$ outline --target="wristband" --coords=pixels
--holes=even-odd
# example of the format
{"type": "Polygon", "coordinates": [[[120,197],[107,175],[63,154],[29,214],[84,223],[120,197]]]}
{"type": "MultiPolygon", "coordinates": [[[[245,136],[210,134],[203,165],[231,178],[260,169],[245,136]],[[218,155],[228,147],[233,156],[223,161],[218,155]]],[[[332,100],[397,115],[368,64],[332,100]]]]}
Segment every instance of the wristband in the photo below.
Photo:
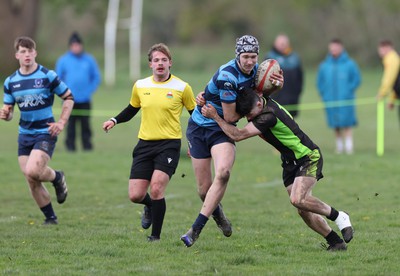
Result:
{"type": "Polygon", "coordinates": [[[117,120],[114,118],[113,118],[108,119],[114,123],[115,126],[117,124],[117,120]]]}

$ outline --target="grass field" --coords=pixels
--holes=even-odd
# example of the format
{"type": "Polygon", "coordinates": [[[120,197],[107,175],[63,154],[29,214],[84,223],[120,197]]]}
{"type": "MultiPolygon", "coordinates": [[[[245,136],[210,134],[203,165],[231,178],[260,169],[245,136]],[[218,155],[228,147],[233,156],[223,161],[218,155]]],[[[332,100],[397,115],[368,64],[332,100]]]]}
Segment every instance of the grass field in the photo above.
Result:
{"type": "MultiPolygon", "coordinates": [[[[400,178],[398,173],[399,141],[399,125],[396,112],[386,112],[385,153],[381,158],[376,156],[376,105],[373,100],[380,78],[380,71],[363,71],[363,86],[358,91],[359,104],[358,111],[359,125],[355,130],[355,155],[335,155],[333,132],[326,126],[325,115],[315,88],[315,78],[312,72],[308,73],[306,87],[302,100],[302,111],[298,120],[299,124],[322,149],[324,156],[324,177],[313,190],[315,195],[338,209],[349,211],[356,233],[346,252],[333,253],[324,251],[319,244],[325,240],[307,228],[290,204],[281,180],[280,159],[272,148],[257,137],[237,144],[237,158],[227,192],[223,200],[224,208],[234,227],[233,237],[226,238],[219,232],[214,222],[210,221],[193,247],[185,248],[179,238],[191,226],[201,206],[197,195],[190,159],[186,157],[186,143],[183,143],[181,162],[167,190],[167,211],[160,243],[147,243],[146,238],[151,230],[142,230],[140,224],[141,205],[133,205],[128,201],[127,184],[131,160],[131,150],[135,144],[140,118],[134,118],[128,123],[119,125],[108,134],[101,132],[101,123],[117,113],[129,103],[131,83],[121,78],[118,86],[114,88],[101,87],[94,100],[93,123],[95,151],[89,153],[79,152],[72,154],[65,151],[62,134],[50,166],[66,171],[69,189],[68,199],[62,206],[52,201],[60,221],[58,226],[42,227],[43,216],[31,197],[17,163],[17,118],[10,122],[0,121],[0,274],[5,275],[258,275],[398,275],[400,270],[399,259],[399,202],[398,185],[400,178]]],[[[201,90],[213,72],[183,73],[177,75],[190,82],[196,94],[201,90]]],[[[54,199],[54,192],[51,186],[47,185],[54,199]]],[[[186,125],[187,113],[181,120],[186,125]]]]}

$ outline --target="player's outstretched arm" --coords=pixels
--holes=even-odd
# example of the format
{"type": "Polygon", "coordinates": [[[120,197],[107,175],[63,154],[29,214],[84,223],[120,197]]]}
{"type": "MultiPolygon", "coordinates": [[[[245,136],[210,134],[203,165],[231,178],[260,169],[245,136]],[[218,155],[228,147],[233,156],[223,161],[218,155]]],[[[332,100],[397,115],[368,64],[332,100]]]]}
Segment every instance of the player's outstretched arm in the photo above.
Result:
{"type": "Polygon", "coordinates": [[[211,104],[208,104],[203,106],[201,111],[203,115],[203,116],[214,119],[218,124],[224,132],[227,135],[236,142],[261,134],[261,132],[254,126],[252,122],[250,122],[242,129],[240,129],[235,126],[228,123],[223,119],[219,116],[216,110],[211,104]]]}
{"type": "Polygon", "coordinates": [[[233,103],[228,103],[230,104],[224,103],[222,103],[223,114],[224,116],[224,120],[229,123],[234,123],[238,121],[241,117],[236,111],[236,104],[235,102],[233,103]]]}

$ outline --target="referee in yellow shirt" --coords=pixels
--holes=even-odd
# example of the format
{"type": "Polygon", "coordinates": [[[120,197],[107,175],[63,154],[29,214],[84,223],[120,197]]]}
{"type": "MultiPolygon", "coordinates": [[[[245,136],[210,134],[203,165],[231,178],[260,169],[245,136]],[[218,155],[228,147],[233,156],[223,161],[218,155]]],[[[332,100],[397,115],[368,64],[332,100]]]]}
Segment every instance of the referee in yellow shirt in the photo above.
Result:
{"type": "Polygon", "coordinates": [[[103,123],[103,130],[107,132],[117,124],[128,121],[135,116],[140,109],[142,110],[141,123],[138,135],[139,140],[132,153],[133,159],[129,182],[129,197],[132,202],[145,205],[142,217],[142,227],[147,230],[152,224],[152,234],[147,238],[150,242],[160,240],[161,231],[166,211],[165,192],[167,185],[178,165],[180,154],[182,133],[180,119],[183,107],[191,114],[195,107],[195,98],[191,86],[170,73],[172,63],[171,52],[165,44],[161,43],[152,46],[148,52],[149,66],[152,70],[152,76],[139,80],[134,84],[129,105],[116,116],[103,123]],[[150,194],[146,191],[150,188],[150,194]]]}

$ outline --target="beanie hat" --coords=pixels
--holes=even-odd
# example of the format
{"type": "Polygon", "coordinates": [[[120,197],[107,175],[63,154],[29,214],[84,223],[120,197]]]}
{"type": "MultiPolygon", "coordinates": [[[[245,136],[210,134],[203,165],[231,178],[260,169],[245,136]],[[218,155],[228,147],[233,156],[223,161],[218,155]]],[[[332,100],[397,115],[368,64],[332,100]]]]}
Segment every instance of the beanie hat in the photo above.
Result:
{"type": "Polygon", "coordinates": [[[72,33],[72,34],[69,39],[69,45],[73,44],[71,43],[76,43],[83,44],[82,40],[78,33],[76,32],[72,33]]]}
{"type": "Polygon", "coordinates": [[[258,41],[254,36],[248,35],[244,35],[236,40],[236,45],[235,49],[236,57],[237,59],[241,53],[255,53],[259,54],[259,45],[258,41]]]}

